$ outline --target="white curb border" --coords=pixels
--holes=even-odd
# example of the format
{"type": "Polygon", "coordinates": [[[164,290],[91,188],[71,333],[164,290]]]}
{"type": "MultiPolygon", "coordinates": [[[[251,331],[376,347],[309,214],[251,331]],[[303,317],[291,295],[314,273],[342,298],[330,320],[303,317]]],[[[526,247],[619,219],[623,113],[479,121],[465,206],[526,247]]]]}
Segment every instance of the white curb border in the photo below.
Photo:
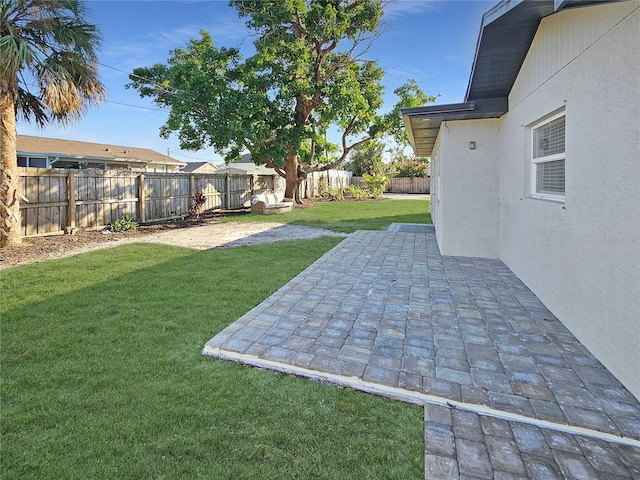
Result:
{"type": "Polygon", "coordinates": [[[640,441],[629,437],[619,436],[586,428],[537,419],[514,413],[494,409],[483,405],[466,403],[428,394],[421,393],[364,381],[356,377],[349,377],[307,369],[263,359],[250,354],[243,354],[205,345],[202,354],[206,356],[247,365],[284,374],[302,377],[307,379],[377,395],[407,403],[423,406],[427,404],[446,406],[479,414],[563,432],[574,435],[578,435],[636,448],[640,448],[640,441]]]}

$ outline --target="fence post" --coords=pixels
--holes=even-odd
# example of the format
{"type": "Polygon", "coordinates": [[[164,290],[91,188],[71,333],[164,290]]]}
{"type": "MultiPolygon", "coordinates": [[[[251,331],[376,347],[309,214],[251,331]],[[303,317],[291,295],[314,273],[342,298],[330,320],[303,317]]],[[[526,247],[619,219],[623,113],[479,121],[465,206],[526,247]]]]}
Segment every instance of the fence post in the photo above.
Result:
{"type": "Polygon", "coordinates": [[[70,172],[67,176],[67,199],[68,201],[67,210],[69,234],[76,225],[75,221],[76,213],[76,206],[75,185],[74,174],[70,172]]]}
{"type": "Polygon", "coordinates": [[[138,176],[138,211],[139,223],[145,223],[145,205],[146,201],[145,197],[144,182],[145,177],[143,173],[138,176]]]}
{"type": "Polygon", "coordinates": [[[230,188],[230,176],[228,171],[225,176],[226,178],[225,186],[226,190],[226,209],[229,210],[231,209],[231,202],[230,193],[231,195],[230,188]]]}

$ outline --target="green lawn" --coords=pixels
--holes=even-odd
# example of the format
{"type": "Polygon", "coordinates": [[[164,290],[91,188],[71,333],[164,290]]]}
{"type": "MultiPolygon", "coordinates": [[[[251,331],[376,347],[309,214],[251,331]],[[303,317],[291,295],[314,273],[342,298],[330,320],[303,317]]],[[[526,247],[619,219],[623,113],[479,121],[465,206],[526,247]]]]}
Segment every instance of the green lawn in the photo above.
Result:
{"type": "MultiPolygon", "coordinates": [[[[320,478],[333,479],[423,479],[422,409],[416,406],[202,357],[201,350],[208,339],[256,305],[341,240],[327,237],[315,240],[199,252],[164,245],[132,244],[0,272],[0,363],[1,371],[0,412],[0,471],[3,479],[153,479],[157,478],[258,479],[320,478]]],[[[347,204],[324,204],[305,212],[344,207],[343,226],[367,223],[366,208],[356,215],[347,204]]],[[[400,218],[426,221],[424,202],[419,203],[400,218]]],[[[395,202],[366,202],[379,212],[395,202]]]]}
{"type": "Polygon", "coordinates": [[[259,222],[268,221],[297,224],[308,226],[321,227],[337,231],[350,233],[359,230],[384,230],[392,223],[431,223],[430,210],[430,203],[427,199],[405,200],[398,200],[382,199],[369,201],[321,202],[312,207],[304,208],[296,208],[291,212],[274,215],[251,214],[247,215],[234,215],[221,219],[221,221],[254,221],[259,222]]]}

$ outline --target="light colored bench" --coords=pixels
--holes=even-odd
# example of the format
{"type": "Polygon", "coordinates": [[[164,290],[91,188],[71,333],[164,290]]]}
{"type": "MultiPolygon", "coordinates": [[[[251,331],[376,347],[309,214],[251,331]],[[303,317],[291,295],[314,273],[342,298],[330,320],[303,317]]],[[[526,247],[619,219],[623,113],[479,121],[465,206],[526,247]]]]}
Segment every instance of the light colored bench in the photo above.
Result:
{"type": "Polygon", "coordinates": [[[274,194],[258,194],[253,197],[251,201],[251,213],[272,214],[281,213],[291,211],[293,207],[293,202],[285,202],[282,195],[274,194]]]}

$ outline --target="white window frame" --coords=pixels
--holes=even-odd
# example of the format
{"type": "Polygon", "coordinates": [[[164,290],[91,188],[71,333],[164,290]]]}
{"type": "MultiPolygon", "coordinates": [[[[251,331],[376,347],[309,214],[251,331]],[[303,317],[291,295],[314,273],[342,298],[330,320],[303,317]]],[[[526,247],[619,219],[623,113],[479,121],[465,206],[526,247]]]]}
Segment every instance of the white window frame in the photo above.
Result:
{"type": "Polygon", "coordinates": [[[566,131],[566,113],[563,109],[561,112],[545,118],[538,122],[530,126],[530,139],[531,143],[530,156],[531,165],[530,176],[530,197],[532,198],[564,202],[565,198],[565,194],[555,194],[537,191],[537,171],[538,165],[554,161],[564,160],[566,169],[566,132],[565,135],[565,147],[563,152],[547,156],[534,158],[534,134],[537,129],[561,117],[565,117],[565,133],[566,131]]]}

